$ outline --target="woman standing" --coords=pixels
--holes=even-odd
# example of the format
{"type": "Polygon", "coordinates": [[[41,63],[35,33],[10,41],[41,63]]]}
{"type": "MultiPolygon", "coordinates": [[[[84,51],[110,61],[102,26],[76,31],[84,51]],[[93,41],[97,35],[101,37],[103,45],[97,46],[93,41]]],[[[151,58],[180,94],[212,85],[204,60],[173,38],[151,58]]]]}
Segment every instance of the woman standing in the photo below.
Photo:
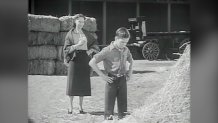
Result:
{"type": "Polygon", "coordinates": [[[94,52],[98,52],[99,50],[98,46],[97,45],[97,40],[88,32],[82,29],[84,25],[85,17],[84,15],[80,14],[76,14],[73,22],[74,24],[73,28],[68,32],[65,38],[64,51],[64,60],[66,64],[67,62],[68,69],[67,88],[66,93],[69,97],[70,101],[70,103],[68,111],[69,114],[72,114],[73,110],[73,97],[75,96],[79,96],[79,99],[80,113],[84,113],[82,105],[83,103],[83,96],[91,96],[90,75],[90,68],[88,64],[90,59],[89,55],[93,53],[94,52]]]}

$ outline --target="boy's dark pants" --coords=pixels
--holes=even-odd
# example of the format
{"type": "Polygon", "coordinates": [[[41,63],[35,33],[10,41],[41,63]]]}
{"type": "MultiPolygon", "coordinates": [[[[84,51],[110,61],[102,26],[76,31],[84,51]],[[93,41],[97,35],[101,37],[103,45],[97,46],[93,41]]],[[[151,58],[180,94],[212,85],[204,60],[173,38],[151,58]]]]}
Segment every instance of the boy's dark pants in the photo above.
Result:
{"type": "Polygon", "coordinates": [[[126,114],[127,110],[127,91],[126,76],[121,76],[123,77],[114,77],[114,79],[113,83],[109,84],[107,83],[105,87],[105,119],[109,119],[107,118],[114,114],[114,107],[116,98],[117,98],[118,112],[118,117],[119,119],[123,118],[126,114]]]}

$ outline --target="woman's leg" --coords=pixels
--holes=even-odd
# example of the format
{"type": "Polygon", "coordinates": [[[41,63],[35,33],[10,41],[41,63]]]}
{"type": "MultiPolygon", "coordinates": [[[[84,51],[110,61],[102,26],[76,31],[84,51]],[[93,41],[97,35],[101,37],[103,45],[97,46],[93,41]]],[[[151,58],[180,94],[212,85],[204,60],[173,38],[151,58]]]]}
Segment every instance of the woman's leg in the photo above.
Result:
{"type": "Polygon", "coordinates": [[[83,111],[83,106],[82,108],[83,100],[83,96],[80,96],[79,99],[80,111],[83,111]]]}
{"type": "Polygon", "coordinates": [[[70,100],[70,103],[69,112],[73,112],[73,100],[74,96],[69,96],[70,100]]]}

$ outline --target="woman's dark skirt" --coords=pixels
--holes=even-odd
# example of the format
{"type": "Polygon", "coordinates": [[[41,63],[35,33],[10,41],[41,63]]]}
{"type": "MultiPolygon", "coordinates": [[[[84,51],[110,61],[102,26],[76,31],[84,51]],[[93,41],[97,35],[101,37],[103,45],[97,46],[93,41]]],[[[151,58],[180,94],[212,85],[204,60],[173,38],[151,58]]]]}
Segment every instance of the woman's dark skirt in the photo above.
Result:
{"type": "Polygon", "coordinates": [[[91,96],[91,92],[90,77],[90,68],[88,64],[90,59],[85,50],[80,50],[76,51],[76,56],[72,62],[72,60],[69,62],[68,71],[67,85],[67,89],[66,94],[70,96],[91,96]]]}

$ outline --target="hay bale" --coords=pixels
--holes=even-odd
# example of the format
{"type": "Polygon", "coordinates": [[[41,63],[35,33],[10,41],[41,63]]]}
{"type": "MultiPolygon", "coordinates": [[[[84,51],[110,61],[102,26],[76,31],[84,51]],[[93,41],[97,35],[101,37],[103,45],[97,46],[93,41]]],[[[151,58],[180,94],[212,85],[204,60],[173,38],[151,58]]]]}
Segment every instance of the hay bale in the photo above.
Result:
{"type": "Polygon", "coordinates": [[[57,75],[67,75],[67,66],[62,62],[64,61],[58,61],[56,62],[55,73],[57,75]]]}
{"type": "Polygon", "coordinates": [[[44,46],[34,46],[28,47],[28,59],[56,59],[57,57],[57,50],[55,46],[46,45],[44,46]]]}
{"type": "Polygon", "coordinates": [[[64,45],[64,43],[67,32],[51,33],[53,32],[31,32],[33,31],[29,32],[29,46],[44,45],[64,45]]]}
{"type": "MultiPolygon", "coordinates": [[[[60,31],[68,31],[73,28],[73,23],[75,16],[64,16],[59,18],[60,22],[60,31]]],[[[96,19],[91,17],[86,17],[85,23],[83,29],[90,32],[94,32],[98,30],[97,29],[96,19]]]]}
{"type": "Polygon", "coordinates": [[[64,45],[66,34],[67,36],[67,32],[61,32],[57,33],[54,37],[54,44],[57,45],[64,45]]]}
{"type": "Polygon", "coordinates": [[[87,17],[85,21],[85,23],[83,27],[84,30],[91,32],[96,32],[97,30],[97,28],[96,19],[91,17],[87,17]]]}
{"type": "Polygon", "coordinates": [[[28,46],[31,46],[37,44],[37,40],[39,39],[37,39],[38,35],[38,32],[33,31],[29,31],[31,32],[28,32],[28,46]]]}
{"type": "Polygon", "coordinates": [[[63,16],[59,18],[60,22],[60,31],[69,31],[72,27],[73,29],[73,24],[74,16],[63,16]]]}
{"type": "Polygon", "coordinates": [[[147,99],[144,106],[134,111],[133,115],[136,119],[140,119],[147,123],[167,123],[165,122],[174,123],[190,123],[190,46],[187,46],[187,47],[184,53],[181,57],[177,62],[174,67],[171,71],[169,78],[165,84],[163,88],[147,99]]]}
{"type": "Polygon", "coordinates": [[[53,32],[59,32],[60,30],[60,22],[58,18],[56,17],[51,16],[39,15],[28,14],[28,27],[30,31],[38,31],[53,32]]]}
{"type": "Polygon", "coordinates": [[[40,32],[39,31],[38,36],[37,44],[34,45],[54,45],[55,44],[54,39],[55,35],[59,34],[58,33],[44,32],[40,32]]]}
{"type": "Polygon", "coordinates": [[[29,60],[28,63],[28,74],[33,75],[53,75],[55,72],[55,61],[53,60],[29,60]]]}
{"type": "Polygon", "coordinates": [[[62,61],[64,61],[64,57],[63,46],[57,46],[57,60],[64,62],[62,61]]]}

